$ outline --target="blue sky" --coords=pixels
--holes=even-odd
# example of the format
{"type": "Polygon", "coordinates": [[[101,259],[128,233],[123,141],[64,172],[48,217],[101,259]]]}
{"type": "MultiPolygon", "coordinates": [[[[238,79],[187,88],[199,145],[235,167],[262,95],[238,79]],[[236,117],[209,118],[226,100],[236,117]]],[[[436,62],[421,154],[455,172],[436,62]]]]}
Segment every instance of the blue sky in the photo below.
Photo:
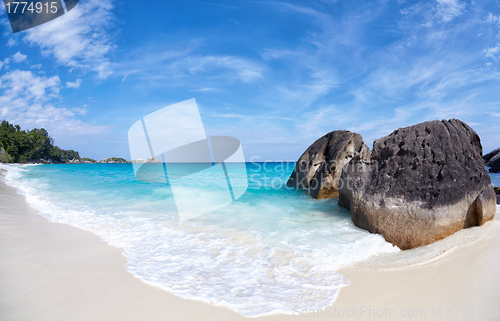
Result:
{"type": "Polygon", "coordinates": [[[162,107],[195,97],[208,135],[231,135],[240,139],[247,160],[296,160],[313,141],[331,130],[346,129],[360,133],[371,148],[374,139],[390,134],[395,129],[428,120],[458,118],[472,126],[480,135],[485,153],[500,145],[500,2],[448,0],[428,1],[337,1],[319,0],[297,1],[131,1],[81,0],[78,6],[63,16],[38,27],[12,34],[3,5],[0,11],[0,117],[27,129],[45,127],[61,148],[78,150],[81,155],[98,159],[113,156],[130,158],[127,139],[128,129],[136,120],[162,107]]]}

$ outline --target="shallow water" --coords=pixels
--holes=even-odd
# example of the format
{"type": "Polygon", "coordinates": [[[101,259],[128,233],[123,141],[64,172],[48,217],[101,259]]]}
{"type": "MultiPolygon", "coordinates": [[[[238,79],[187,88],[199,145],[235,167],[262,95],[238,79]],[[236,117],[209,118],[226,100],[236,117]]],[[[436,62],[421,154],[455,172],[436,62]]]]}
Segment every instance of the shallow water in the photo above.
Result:
{"type": "MultiPolygon", "coordinates": [[[[246,163],[246,169],[249,180],[249,187],[242,197],[229,205],[210,213],[187,220],[178,215],[174,196],[169,184],[149,184],[137,181],[131,164],[118,164],[2,166],[7,171],[6,182],[25,195],[28,202],[50,221],[69,224],[96,234],[112,246],[123,248],[123,254],[128,258],[127,269],[143,281],[159,286],[179,296],[224,305],[246,316],[257,316],[275,313],[293,313],[293,307],[298,305],[321,310],[333,302],[342,287],[348,285],[350,281],[336,271],[340,268],[360,262],[383,260],[396,260],[404,264],[432,259],[461,242],[471,242],[479,238],[480,233],[472,232],[472,236],[453,239],[406,253],[388,243],[381,237],[356,228],[351,222],[349,212],[338,206],[336,200],[314,200],[301,190],[286,188],[285,184],[293,168],[293,163],[271,163],[264,164],[246,163]]],[[[205,177],[184,188],[208,188],[211,177],[205,177]]]]}

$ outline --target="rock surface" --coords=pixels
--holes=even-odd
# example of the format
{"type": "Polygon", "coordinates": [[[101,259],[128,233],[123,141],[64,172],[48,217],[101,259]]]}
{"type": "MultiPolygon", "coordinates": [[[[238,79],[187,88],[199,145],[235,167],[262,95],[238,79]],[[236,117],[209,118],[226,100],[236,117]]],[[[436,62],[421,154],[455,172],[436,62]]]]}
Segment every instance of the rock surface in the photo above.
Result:
{"type": "Polygon", "coordinates": [[[140,163],[138,164],[147,163],[160,163],[160,161],[152,157],[151,157],[147,159],[140,159],[132,160],[131,163],[140,163]]]}
{"type": "Polygon", "coordinates": [[[495,194],[482,157],[482,149],[478,135],[467,124],[455,119],[445,121],[432,121],[396,130],[392,134],[375,141],[370,162],[353,160],[343,168],[341,179],[344,183],[340,190],[339,205],[347,208],[351,211],[353,224],[374,233],[380,233],[388,241],[404,250],[428,244],[446,237],[461,229],[471,226],[480,225],[493,218],[496,210],[495,194]]]}
{"type": "Polygon", "coordinates": [[[353,158],[365,160],[369,160],[370,156],[370,150],[364,143],[362,137],[358,134],[343,130],[330,132],[313,143],[302,155],[297,162],[293,171],[287,183],[289,187],[308,189],[308,193],[315,199],[332,198],[338,198],[339,180],[343,166],[349,162],[353,158]]]}
{"type": "Polygon", "coordinates": [[[490,167],[489,171],[493,173],[499,173],[500,171],[500,148],[498,148],[487,154],[483,156],[484,159],[486,163],[487,164],[485,165],[490,167]]]}
{"type": "Polygon", "coordinates": [[[497,204],[500,205],[500,187],[494,187],[494,192],[495,190],[497,204]]]}

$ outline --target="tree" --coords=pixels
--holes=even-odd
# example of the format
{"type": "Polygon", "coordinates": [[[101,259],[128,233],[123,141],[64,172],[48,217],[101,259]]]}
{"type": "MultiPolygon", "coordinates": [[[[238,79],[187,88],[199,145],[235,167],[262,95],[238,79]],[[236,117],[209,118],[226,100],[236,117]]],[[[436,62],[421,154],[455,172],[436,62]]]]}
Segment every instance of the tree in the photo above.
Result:
{"type": "Polygon", "coordinates": [[[39,161],[49,162],[64,163],[70,160],[80,159],[79,152],[72,150],[64,150],[54,145],[54,142],[47,131],[43,128],[39,129],[35,128],[30,131],[23,131],[19,125],[13,125],[5,121],[0,122],[0,150],[3,154],[2,159],[8,159],[17,163],[32,162],[41,162],[39,161]]]}

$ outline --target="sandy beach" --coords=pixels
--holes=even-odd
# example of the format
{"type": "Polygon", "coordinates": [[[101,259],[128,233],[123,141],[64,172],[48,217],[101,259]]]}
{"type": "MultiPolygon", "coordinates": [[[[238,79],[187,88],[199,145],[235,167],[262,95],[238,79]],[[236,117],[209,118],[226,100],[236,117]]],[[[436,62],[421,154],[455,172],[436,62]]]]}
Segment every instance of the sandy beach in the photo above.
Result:
{"type": "MultiPolygon", "coordinates": [[[[0,320],[228,320],[242,320],[247,319],[229,309],[197,301],[182,299],[161,289],[144,283],[127,272],[125,265],[126,260],[119,249],[111,247],[91,233],[66,225],[51,223],[36,213],[15,190],[0,180],[0,320]]],[[[294,307],[294,315],[273,315],[256,319],[261,320],[405,320],[500,320],[500,222],[497,205],[497,218],[480,228],[488,235],[473,243],[458,248],[430,262],[410,267],[396,267],[389,264],[361,265],[340,270],[351,282],[350,286],[343,288],[334,304],[323,310],[310,310],[306,307],[294,307]]]]}

